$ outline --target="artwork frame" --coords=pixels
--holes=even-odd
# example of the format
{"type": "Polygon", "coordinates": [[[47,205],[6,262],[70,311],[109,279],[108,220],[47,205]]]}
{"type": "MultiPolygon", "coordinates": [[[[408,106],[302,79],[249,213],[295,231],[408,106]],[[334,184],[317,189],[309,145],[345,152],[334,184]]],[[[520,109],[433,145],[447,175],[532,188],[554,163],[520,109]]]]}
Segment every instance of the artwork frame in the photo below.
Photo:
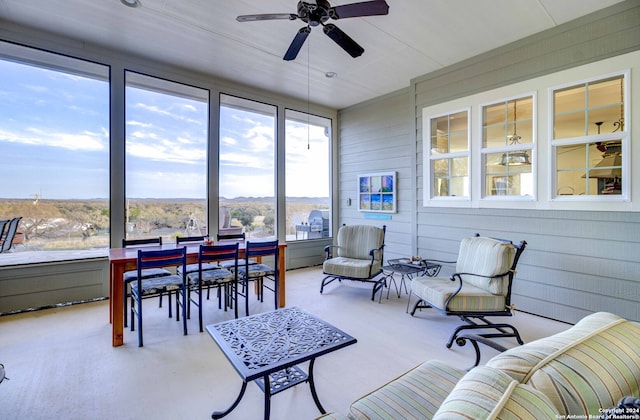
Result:
{"type": "Polygon", "coordinates": [[[387,213],[397,213],[397,181],[396,172],[392,171],[391,172],[369,173],[358,175],[357,183],[358,197],[358,211],[364,212],[387,213]]]}

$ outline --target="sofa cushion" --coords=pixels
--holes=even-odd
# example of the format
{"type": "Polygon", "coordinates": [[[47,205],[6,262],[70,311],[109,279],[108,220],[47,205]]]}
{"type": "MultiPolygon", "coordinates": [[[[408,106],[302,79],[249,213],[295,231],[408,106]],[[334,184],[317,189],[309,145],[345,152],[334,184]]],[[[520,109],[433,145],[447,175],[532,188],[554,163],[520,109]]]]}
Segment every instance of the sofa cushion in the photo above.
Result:
{"type": "Polygon", "coordinates": [[[502,371],[484,366],[480,366],[472,370],[459,381],[434,416],[434,420],[453,419],[552,419],[556,418],[557,410],[545,395],[531,387],[519,383],[502,371]]]}
{"type": "Polygon", "coordinates": [[[521,383],[528,384],[544,393],[554,403],[560,415],[599,415],[599,410],[614,406],[619,399],[627,395],[639,395],[640,383],[640,357],[638,353],[640,346],[640,327],[637,323],[628,321],[614,314],[600,312],[584,318],[571,328],[561,333],[529,343],[524,346],[511,349],[492,358],[486,365],[502,370],[521,383]]]}
{"type": "Polygon", "coordinates": [[[444,363],[436,360],[430,360],[413,369],[400,377],[354,402],[350,409],[350,417],[356,419],[431,419],[439,407],[441,403],[454,387],[457,382],[465,375],[465,371],[451,367],[444,363]]]}

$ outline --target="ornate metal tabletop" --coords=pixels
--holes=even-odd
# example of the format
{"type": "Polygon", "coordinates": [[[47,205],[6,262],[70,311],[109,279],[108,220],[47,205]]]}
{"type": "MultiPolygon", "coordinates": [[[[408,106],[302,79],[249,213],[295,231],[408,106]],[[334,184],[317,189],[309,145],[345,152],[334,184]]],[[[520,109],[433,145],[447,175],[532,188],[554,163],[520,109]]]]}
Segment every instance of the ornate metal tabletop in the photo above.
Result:
{"type": "Polygon", "coordinates": [[[240,394],[232,406],[224,412],[215,412],[213,418],[219,418],[229,413],[239,402],[243,395],[247,383],[254,380],[265,393],[265,418],[268,418],[270,396],[302,382],[309,382],[313,398],[320,411],[325,413],[318,399],[313,381],[313,366],[315,358],[355,343],[356,339],[330,324],[296,307],[291,307],[245,317],[207,326],[206,329],[244,381],[240,394]],[[297,365],[310,360],[309,373],[304,373],[297,365]]]}

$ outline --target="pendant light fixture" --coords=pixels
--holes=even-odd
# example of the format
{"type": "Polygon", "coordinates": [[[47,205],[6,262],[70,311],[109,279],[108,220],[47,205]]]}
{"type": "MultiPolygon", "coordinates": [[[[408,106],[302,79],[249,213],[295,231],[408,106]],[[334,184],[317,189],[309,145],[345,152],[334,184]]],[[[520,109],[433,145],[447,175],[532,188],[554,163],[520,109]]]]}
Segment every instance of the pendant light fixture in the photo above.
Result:
{"type": "MultiPolygon", "coordinates": [[[[531,164],[529,155],[526,150],[519,150],[521,151],[508,152],[504,152],[502,156],[500,164],[503,166],[510,166],[529,165],[531,164]]],[[[521,136],[517,134],[517,100],[514,100],[514,131],[512,135],[507,136],[510,145],[520,144],[521,136]]]]}

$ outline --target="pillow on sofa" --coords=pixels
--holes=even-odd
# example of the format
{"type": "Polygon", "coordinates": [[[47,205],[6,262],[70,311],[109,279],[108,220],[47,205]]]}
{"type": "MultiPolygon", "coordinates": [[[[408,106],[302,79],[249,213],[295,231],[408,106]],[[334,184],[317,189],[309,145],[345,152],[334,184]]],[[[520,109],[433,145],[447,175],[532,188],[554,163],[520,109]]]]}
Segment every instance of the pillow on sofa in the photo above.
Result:
{"type": "Polygon", "coordinates": [[[435,414],[434,420],[453,419],[507,419],[511,420],[520,419],[556,419],[557,411],[553,404],[545,395],[529,386],[521,384],[502,371],[484,366],[480,366],[472,370],[460,380],[435,414]]]}
{"type": "Polygon", "coordinates": [[[530,385],[545,394],[554,403],[560,415],[599,415],[601,409],[614,406],[618,400],[626,395],[638,395],[640,384],[640,357],[637,352],[640,347],[640,326],[613,314],[600,312],[588,316],[566,331],[509,350],[496,356],[487,362],[487,366],[499,369],[507,373],[519,382],[530,385]]]}

